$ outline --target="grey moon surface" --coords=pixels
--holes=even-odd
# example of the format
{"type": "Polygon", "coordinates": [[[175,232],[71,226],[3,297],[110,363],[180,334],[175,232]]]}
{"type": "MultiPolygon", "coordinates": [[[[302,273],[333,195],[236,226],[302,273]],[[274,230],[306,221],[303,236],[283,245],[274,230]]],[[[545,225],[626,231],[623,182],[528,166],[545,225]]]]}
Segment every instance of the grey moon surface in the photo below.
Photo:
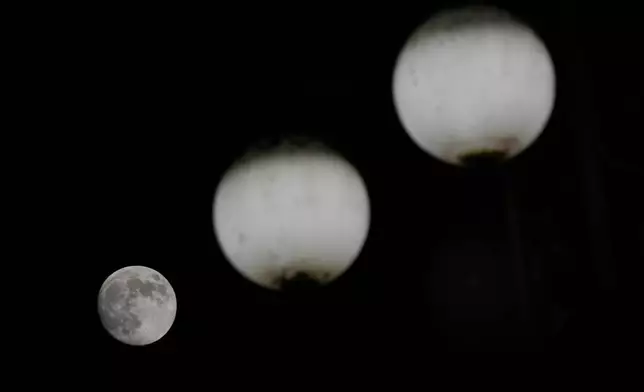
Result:
{"type": "Polygon", "coordinates": [[[554,65],[546,46],[531,28],[517,21],[505,11],[490,7],[472,7],[463,9],[444,11],[431,18],[412,33],[400,53],[394,70],[392,87],[395,107],[403,127],[418,146],[433,156],[448,163],[460,165],[462,156],[479,152],[501,152],[507,157],[516,156],[535,141],[547,124],[554,106],[555,96],[555,76],[554,65]]]}
{"type": "Polygon", "coordinates": [[[213,208],[213,220],[216,236],[224,254],[233,267],[249,280],[265,288],[281,290],[275,279],[292,277],[299,273],[305,273],[323,285],[332,281],[345,272],[357,258],[366,240],[370,223],[370,204],[365,183],[355,168],[343,158],[330,151],[310,151],[305,149],[263,154],[233,166],[224,176],[217,188],[213,208]]]}
{"type": "Polygon", "coordinates": [[[98,306],[100,318],[105,329],[116,339],[126,344],[139,346],[153,343],[165,336],[170,329],[176,317],[177,303],[175,292],[169,282],[158,272],[150,268],[142,266],[130,266],[122,268],[115,272],[106,279],[100,290],[98,298],[98,306]]]}

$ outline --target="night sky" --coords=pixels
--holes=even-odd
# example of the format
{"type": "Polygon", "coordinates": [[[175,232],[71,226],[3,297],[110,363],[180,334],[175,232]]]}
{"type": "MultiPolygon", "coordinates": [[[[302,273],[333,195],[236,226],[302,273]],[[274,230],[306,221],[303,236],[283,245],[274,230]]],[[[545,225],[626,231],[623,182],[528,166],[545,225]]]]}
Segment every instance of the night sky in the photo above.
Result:
{"type": "Polygon", "coordinates": [[[72,203],[80,213],[74,260],[82,277],[84,294],[75,293],[83,327],[75,332],[86,359],[119,369],[120,361],[131,361],[156,370],[157,357],[177,368],[196,365],[219,370],[231,361],[251,367],[281,354],[298,362],[330,355],[340,358],[398,359],[394,362],[439,359],[448,352],[596,353],[618,347],[626,300],[617,290],[629,286],[628,268],[642,259],[644,190],[641,151],[642,76],[641,43],[633,34],[642,27],[628,21],[629,13],[618,9],[576,8],[567,1],[523,2],[476,2],[501,6],[527,23],[542,37],[556,65],[557,85],[555,108],[544,134],[523,154],[499,168],[465,170],[439,162],[416,147],[399,124],[391,97],[391,78],[396,57],[412,29],[439,10],[472,2],[396,2],[366,7],[303,3],[299,7],[243,4],[200,7],[75,10],[91,16],[56,26],[63,33],[50,60],[61,69],[59,83],[72,98],[74,115],[62,139],[79,146],[66,155],[78,188],[72,203]],[[235,159],[252,144],[262,140],[270,142],[296,133],[317,138],[346,157],[364,177],[371,202],[371,227],[365,246],[352,268],[336,282],[304,302],[269,292],[243,279],[226,261],[216,241],[212,224],[212,202],[218,181],[235,159]],[[144,265],[160,271],[174,286],[179,304],[176,321],[168,335],[150,347],[129,347],[114,340],[102,328],[96,307],[96,295],[106,276],[125,265],[144,265]]]}

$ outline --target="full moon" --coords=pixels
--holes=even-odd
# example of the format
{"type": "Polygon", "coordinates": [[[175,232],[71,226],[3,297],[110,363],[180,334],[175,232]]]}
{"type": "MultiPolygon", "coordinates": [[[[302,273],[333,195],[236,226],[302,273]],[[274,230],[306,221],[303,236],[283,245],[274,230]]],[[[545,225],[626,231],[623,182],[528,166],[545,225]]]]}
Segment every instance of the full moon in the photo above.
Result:
{"type": "Polygon", "coordinates": [[[225,256],[235,269],[252,282],[269,289],[283,291],[297,287],[318,287],[329,283],[344,273],[359,255],[367,236],[370,220],[370,204],[365,184],[357,170],[342,157],[326,148],[285,145],[244,157],[225,174],[216,191],[213,208],[213,220],[216,236],[225,256]]]}
{"type": "Polygon", "coordinates": [[[177,304],[174,290],[168,281],[158,272],[150,268],[142,266],[132,266],[122,268],[108,277],[100,289],[98,303],[100,317],[103,325],[110,335],[122,342],[131,345],[146,345],[157,341],[167,334],[173,323],[176,315],[177,304]]]}
{"type": "Polygon", "coordinates": [[[554,105],[555,95],[555,75],[553,63],[546,47],[533,30],[516,20],[504,11],[489,7],[473,7],[464,9],[444,11],[431,18],[411,35],[399,54],[393,76],[393,90],[394,104],[403,127],[418,146],[431,155],[450,164],[465,165],[473,158],[485,156],[502,160],[516,156],[535,141],[545,127],[554,105]]]}

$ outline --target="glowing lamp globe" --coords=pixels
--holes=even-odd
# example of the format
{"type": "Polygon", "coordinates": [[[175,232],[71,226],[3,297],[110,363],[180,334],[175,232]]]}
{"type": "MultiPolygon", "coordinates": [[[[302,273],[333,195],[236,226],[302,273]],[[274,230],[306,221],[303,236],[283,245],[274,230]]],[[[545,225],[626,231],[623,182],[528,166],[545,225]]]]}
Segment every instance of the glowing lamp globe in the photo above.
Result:
{"type": "Polygon", "coordinates": [[[345,159],[331,150],[313,144],[306,146],[286,144],[245,155],[227,171],[217,188],[213,208],[213,222],[217,239],[226,258],[242,276],[262,287],[277,291],[286,291],[290,288],[303,287],[307,288],[324,286],[335,280],[349,268],[358,256],[366,239],[370,220],[370,204],[365,184],[357,170],[345,159]]]}
{"type": "Polygon", "coordinates": [[[393,95],[395,108],[403,127],[417,145],[435,158],[454,165],[466,165],[477,158],[486,157],[501,161],[514,157],[531,145],[543,131],[550,117],[555,102],[555,74],[553,62],[545,45],[531,28],[516,20],[506,12],[492,7],[474,7],[464,9],[444,11],[431,18],[412,33],[399,54],[393,76],[393,95]]]}

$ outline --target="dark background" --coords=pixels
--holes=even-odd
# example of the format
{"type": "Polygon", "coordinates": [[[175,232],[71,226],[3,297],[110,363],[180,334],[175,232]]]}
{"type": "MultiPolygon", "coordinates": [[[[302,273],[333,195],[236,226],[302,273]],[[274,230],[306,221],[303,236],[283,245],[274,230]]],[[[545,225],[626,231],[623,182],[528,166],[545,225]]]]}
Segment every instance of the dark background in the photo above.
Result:
{"type": "Polygon", "coordinates": [[[631,267],[644,259],[642,217],[641,112],[642,96],[640,28],[624,7],[579,7],[567,1],[523,2],[397,2],[365,7],[306,2],[301,5],[219,5],[200,8],[178,7],[70,9],[67,18],[52,22],[52,34],[42,38],[49,48],[47,74],[59,90],[49,96],[64,105],[65,131],[55,137],[68,145],[69,152],[61,155],[77,184],[71,203],[79,214],[73,259],[81,263],[70,276],[82,275],[81,327],[73,330],[88,362],[101,361],[117,370],[127,360],[158,371],[154,357],[197,372],[193,365],[270,363],[283,356],[305,362],[328,356],[348,363],[362,357],[386,362],[435,361],[447,352],[502,351],[584,355],[629,350],[630,296],[619,291],[630,286],[631,267]],[[536,144],[499,170],[465,170],[445,165],[419,150],[400,126],[392,103],[391,78],[396,57],[411,31],[439,9],[469,4],[499,4],[534,28],[550,50],[557,73],[557,98],[550,122],[536,144]],[[344,155],[363,174],[371,199],[372,219],[368,240],[353,267],[335,283],[304,303],[263,290],[242,279],[225,260],[215,238],[211,221],[213,194],[223,173],[246,148],[263,138],[276,139],[296,132],[318,138],[344,155]],[[178,316],[168,336],[148,347],[130,347],[113,340],[101,327],[95,296],[106,277],[121,266],[142,264],[160,271],[172,284],[178,296],[178,316]]]}

